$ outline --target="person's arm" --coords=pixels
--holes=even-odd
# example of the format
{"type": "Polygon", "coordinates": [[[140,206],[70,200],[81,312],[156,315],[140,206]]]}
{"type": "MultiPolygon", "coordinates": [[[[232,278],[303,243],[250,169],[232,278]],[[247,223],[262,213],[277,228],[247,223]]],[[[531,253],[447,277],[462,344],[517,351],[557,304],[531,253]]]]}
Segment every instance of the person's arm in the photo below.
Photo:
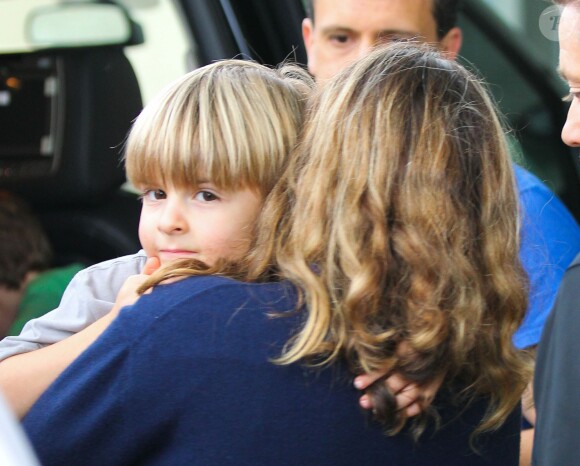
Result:
{"type": "Polygon", "coordinates": [[[520,450],[520,466],[527,466],[531,465],[534,434],[534,428],[536,421],[536,414],[533,399],[533,383],[531,380],[522,396],[522,415],[526,425],[522,427],[521,433],[520,450]]]}
{"type": "Polygon", "coordinates": [[[142,252],[137,254],[107,261],[90,267],[78,273],[73,279],[65,291],[60,304],[58,308],[39,318],[29,321],[24,327],[20,335],[7,337],[0,341],[0,362],[14,355],[36,350],[64,339],[80,331],[104,316],[111,310],[119,290],[128,276],[141,273],[147,257],[142,252]]]}
{"type": "MultiPolygon", "coordinates": [[[[148,451],[156,455],[155,445],[167,442],[175,425],[167,422],[168,417],[180,415],[183,405],[175,401],[185,398],[181,391],[188,393],[185,399],[194,398],[195,388],[203,390],[191,365],[184,363],[182,356],[189,356],[197,347],[204,351],[208,341],[213,341],[213,309],[201,308],[209,314],[209,324],[198,329],[199,319],[190,318],[189,308],[197,301],[197,295],[185,300],[160,285],[159,291],[143,297],[131,308],[125,308],[101,336],[74,361],[48,389],[23,419],[23,425],[43,464],[136,464],[143,460],[148,451]],[[177,383],[168,394],[167,380],[187,380],[189,383],[177,383]],[[176,338],[176,331],[181,331],[188,338],[176,338]],[[180,315],[174,319],[174,312],[180,315]]],[[[215,375],[215,366],[211,363],[208,368],[208,378],[215,375]]],[[[189,282],[180,288],[189,291],[189,282]]]]}
{"type": "Polygon", "coordinates": [[[0,388],[4,392],[8,402],[19,418],[23,417],[39,397],[48,387],[83,351],[91,345],[116,317],[121,308],[132,304],[139,298],[135,291],[148,276],[159,267],[158,258],[149,259],[143,270],[143,274],[128,277],[118,294],[117,299],[109,313],[81,331],[61,341],[38,350],[13,356],[0,363],[0,388]]]}
{"type": "Polygon", "coordinates": [[[108,326],[117,314],[111,313],[106,315],[85,329],[59,342],[34,351],[15,355],[3,361],[0,365],[0,387],[8,403],[19,418],[23,417],[34,403],[48,387],[76,357],[84,351],[108,326]]]}

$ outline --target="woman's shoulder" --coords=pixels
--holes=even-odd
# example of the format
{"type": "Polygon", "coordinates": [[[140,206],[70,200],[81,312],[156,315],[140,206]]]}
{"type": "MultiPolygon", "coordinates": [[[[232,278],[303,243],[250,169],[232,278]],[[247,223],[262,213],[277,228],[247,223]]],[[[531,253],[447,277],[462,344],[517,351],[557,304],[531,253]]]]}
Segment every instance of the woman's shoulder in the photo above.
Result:
{"type": "Polygon", "coordinates": [[[173,283],[158,285],[148,294],[144,295],[133,305],[122,310],[118,320],[124,322],[137,319],[129,325],[143,327],[155,325],[155,332],[160,332],[165,327],[180,332],[189,327],[191,332],[197,333],[205,326],[212,329],[223,328],[222,324],[227,324],[229,329],[236,327],[268,325],[272,316],[284,314],[295,315],[296,303],[296,295],[294,287],[288,282],[254,283],[243,282],[221,276],[196,276],[182,279],[173,283]]]}
{"type": "Polygon", "coordinates": [[[146,298],[167,304],[188,302],[195,303],[202,303],[206,301],[211,301],[215,304],[221,304],[224,308],[242,300],[249,306],[261,306],[265,304],[282,304],[286,301],[295,301],[295,289],[289,282],[279,282],[257,283],[244,282],[221,276],[209,276],[197,276],[184,278],[173,283],[159,285],[146,298]]]}

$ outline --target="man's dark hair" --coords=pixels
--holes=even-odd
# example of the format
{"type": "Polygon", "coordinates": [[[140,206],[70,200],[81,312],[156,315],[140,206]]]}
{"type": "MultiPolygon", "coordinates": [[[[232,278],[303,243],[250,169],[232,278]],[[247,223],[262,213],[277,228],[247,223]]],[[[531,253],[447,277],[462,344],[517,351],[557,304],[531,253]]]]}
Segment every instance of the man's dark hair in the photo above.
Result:
{"type": "Polygon", "coordinates": [[[436,23],[438,39],[442,39],[449,31],[449,30],[456,26],[458,13],[459,0],[433,0],[433,14],[436,23]]]}
{"type": "MultiPolygon", "coordinates": [[[[433,15],[436,23],[438,39],[442,39],[457,23],[459,0],[433,0],[433,15]]],[[[312,21],[314,24],[314,0],[304,0],[304,5],[307,15],[312,21]]]]}
{"type": "Polygon", "coordinates": [[[314,21],[314,5],[313,7],[314,0],[303,0],[303,4],[306,12],[307,17],[314,21]]]}
{"type": "Polygon", "coordinates": [[[23,283],[27,273],[35,271],[39,272],[46,269],[50,266],[52,258],[52,252],[50,244],[39,222],[27,204],[8,192],[0,191],[0,285],[9,289],[19,289],[23,283]]]}

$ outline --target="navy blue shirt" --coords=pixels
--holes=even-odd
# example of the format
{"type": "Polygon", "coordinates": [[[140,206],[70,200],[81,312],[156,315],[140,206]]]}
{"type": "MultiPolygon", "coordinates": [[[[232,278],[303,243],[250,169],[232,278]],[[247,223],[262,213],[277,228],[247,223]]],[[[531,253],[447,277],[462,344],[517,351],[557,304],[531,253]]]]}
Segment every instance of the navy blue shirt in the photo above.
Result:
{"type": "Polygon", "coordinates": [[[70,366],[33,407],[24,421],[24,426],[44,466],[57,465],[266,465],[505,465],[518,464],[520,415],[515,411],[500,430],[475,438],[478,454],[469,446],[470,435],[488,406],[482,399],[469,406],[451,406],[448,395],[443,389],[434,402],[441,414],[441,428],[435,432],[430,428],[416,444],[406,432],[388,438],[358,405],[359,393],[352,387],[352,376],[340,363],[319,372],[301,365],[281,366],[272,363],[271,358],[280,354],[282,346],[301,324],[301,313],[294,312],[295,298],[292,288],[286,283],[246,284],[219,277],[195,277],[159,287],[122,312],[100,338],[70,366]],[[286,317],[271,317],[273,311],[291,314],[286,317]]]}

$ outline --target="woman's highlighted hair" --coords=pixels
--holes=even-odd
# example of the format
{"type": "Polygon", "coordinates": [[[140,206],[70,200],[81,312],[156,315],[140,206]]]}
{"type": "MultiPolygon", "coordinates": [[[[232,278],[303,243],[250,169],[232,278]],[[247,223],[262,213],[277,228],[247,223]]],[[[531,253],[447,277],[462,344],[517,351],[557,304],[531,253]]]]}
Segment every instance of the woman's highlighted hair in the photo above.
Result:
{"type": "MultiPolygon", "coordinates": [[[[522,321],[527,304],[527,280],[519,259],[518,198],[502,126],[486,90],[472,74],[428,47],[404,43],[377,50],[328,82],[314,101],[299,149],[293,158],[285,179],[275,188],[264,210],[255,257],[251,270],[253,278],[272,275],[270,264],[277,263],[280,273],[298,285],[306,305],[305,323],[277,362],[287,364],[307,360],[325,365],[345,356],[357,371],[395,371],[421,385],[444,375],[447,382],[462,385],[470,398],[480,395],[491,398],[491,406],[479,429],[497,428],[517,404],[530,374],[527,358],[512,345],[512,335],[522,321]]],[[[376,398],[377,415],[396,433],[405,421],[402,412],[376,398]]]]}

